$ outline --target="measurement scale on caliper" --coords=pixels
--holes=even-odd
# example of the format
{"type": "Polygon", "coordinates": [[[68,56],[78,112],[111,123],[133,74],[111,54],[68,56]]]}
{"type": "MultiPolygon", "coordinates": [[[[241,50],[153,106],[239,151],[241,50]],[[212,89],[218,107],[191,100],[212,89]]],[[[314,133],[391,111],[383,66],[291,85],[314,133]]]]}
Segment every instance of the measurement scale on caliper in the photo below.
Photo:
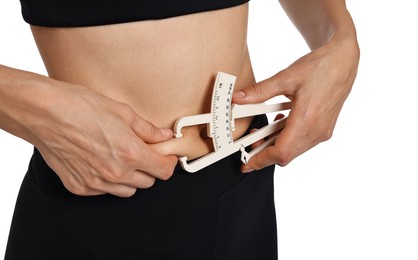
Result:
{"type": "Polygon", "coordinates": [[[264,103],[242,105],[232,104],[232,96],[236,77],[222,72],[218,72],[215,82],[212,96],[211,113],[182,117],[177,120],[174,129],[176,138],[182,138],[181,128],[189,126],[207,124],[208,136],[212,138],[214,147],[214,151],[191,162],[185,157],[180,157],[180,163],[183,169],[189,172],[195,172],[220,160],[238,151],[241,151],[241,161],[246,164],[253,156],[272,144],[278,136],[278,132],[284,128],[287,117],[277,120],[270,124],[237,140],[233,140],[232,133],[235,128],[235,119],[291,109],[291,102],[272,104],[268,105],[264,103]],[[249,152],[245,149],[252,144],[267,137],[270,136],[268,140],[249,152]]]}

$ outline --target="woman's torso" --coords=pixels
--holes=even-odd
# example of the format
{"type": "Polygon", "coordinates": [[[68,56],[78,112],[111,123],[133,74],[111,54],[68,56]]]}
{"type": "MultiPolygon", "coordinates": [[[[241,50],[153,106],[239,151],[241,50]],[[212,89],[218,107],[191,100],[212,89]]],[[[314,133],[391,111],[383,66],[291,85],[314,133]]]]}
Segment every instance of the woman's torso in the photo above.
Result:
{"type": "MultiPolygon", "coordinates": [[[[248,3],[235,7],[159,20],[144,21],[101,26],[69,28],[51,28],[32,26],[32,31],[49,74],[53,78],[85,86],[119,101],[129,104],[139,115],[160,127],[172,128],[176,119],[183,116],[209,112],[213,84],[217,72],[221,71],[238,76],[235,90],[241,89],[255,82],[246,43],[248,11],[248,3]]],[[[201,134],[203,127],[191,127],[184,130],[184,138],[160,144],[158,149],[181,156],[187,156],[191,159],[201,156],[211,150],[210,141],[201,134]]],[[[242,135],[248,127],[251,118],[241,120],[236,125],[235,138],[242,135]]]]}

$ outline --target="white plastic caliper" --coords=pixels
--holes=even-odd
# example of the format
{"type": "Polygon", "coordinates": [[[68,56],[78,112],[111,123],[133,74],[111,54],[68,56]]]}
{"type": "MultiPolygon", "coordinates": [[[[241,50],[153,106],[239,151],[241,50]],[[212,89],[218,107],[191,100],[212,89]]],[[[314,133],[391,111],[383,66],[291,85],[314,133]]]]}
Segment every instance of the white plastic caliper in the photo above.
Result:
{"type": "Polygon", "coordinates": [[[273,104],[269,105],[264,103],[241,105],[231,103],[236,77],[222,72],[218,72],[214,85],[211,107],[211,113],[182,117],[177,120],[174,127],[175,137],[180,139],[182,136],[181,129],[188,126],[208,124],[208,135],[213,141],[214,151],[189,163],[187,157],[178,158],[183,169],[189,172],[195,172],[220,160],[238,151],[241,151],[241,161],[246,164],[250,159],[253,156],[272,144],[276,139],[280,130],[284,128],[287,117],[277,120],[270,124],[237,140],[233,141],[232,133],[235,129],[235,119],[291,109],[291,102],[273,104]],[[244,148],[268,136],[272,136],[261,145],[257,147],[250,152],[246,152],[244,148]]]}

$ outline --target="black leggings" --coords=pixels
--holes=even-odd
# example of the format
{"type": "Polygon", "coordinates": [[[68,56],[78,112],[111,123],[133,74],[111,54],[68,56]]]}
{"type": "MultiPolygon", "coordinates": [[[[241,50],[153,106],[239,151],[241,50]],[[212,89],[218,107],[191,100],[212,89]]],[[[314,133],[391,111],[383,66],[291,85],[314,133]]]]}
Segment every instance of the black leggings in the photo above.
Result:
{"type": "MultiPolygon", "coordinates": [[[[274,166],[247,174],[241,174],[239,153],[230,156],[196,173],[187,173],[177,166],[174,175],[167,181],[158,181],[149,189],[138,190],[132,198],[120,198],[110,195],[83,197],[72,194],[66,190],[55,173],[49,168],[36,149],[22,185],[16,205],[5,256],[5,260],[24,259],[123,259],[205,260],[207,259],[250,260],[254,259],[271,260],[277,259],[276,221],[274,204],[273,177],[274,166]]],[[[249,129],[261,127],[267,123],[264,116],[255,118],[249,129]]]]}

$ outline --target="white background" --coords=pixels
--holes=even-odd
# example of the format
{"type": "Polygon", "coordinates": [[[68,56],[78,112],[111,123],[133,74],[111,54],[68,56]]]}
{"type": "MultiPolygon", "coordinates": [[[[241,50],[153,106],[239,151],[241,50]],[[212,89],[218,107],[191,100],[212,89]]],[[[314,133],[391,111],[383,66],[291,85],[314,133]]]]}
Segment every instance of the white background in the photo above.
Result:
{"type": "MultiPolygon", "coordinates": [[[[277,168],[275,178],[280,260],[333,260],[337,259],[378,260],[398,259],[407,260],[418,260],[418,152],[417,101],[418,75],[417,28],[418,20],[414,1],[403,0],[395,1],[370,1],[347,0],[347,4],[356,23],[362,52],[359,73],[352,92],[341,114],[332,139],[303,155],[284,168],[277,168]]],[[[252,0],[251,4],[249,36],[249,45],[257,78],[261,80],[274,74],[285,67],[308,51],[303,40],[282,11],[276,0],[252,0]]],[[[0,130],[0,257],[3,256],[17,193],[33,148],[24,142],[0,130]]],[[[6,65],[45,74],[43,67],[27,25],[21,19],[19,1],[0,1],[0,63],[6,65]]]]}

